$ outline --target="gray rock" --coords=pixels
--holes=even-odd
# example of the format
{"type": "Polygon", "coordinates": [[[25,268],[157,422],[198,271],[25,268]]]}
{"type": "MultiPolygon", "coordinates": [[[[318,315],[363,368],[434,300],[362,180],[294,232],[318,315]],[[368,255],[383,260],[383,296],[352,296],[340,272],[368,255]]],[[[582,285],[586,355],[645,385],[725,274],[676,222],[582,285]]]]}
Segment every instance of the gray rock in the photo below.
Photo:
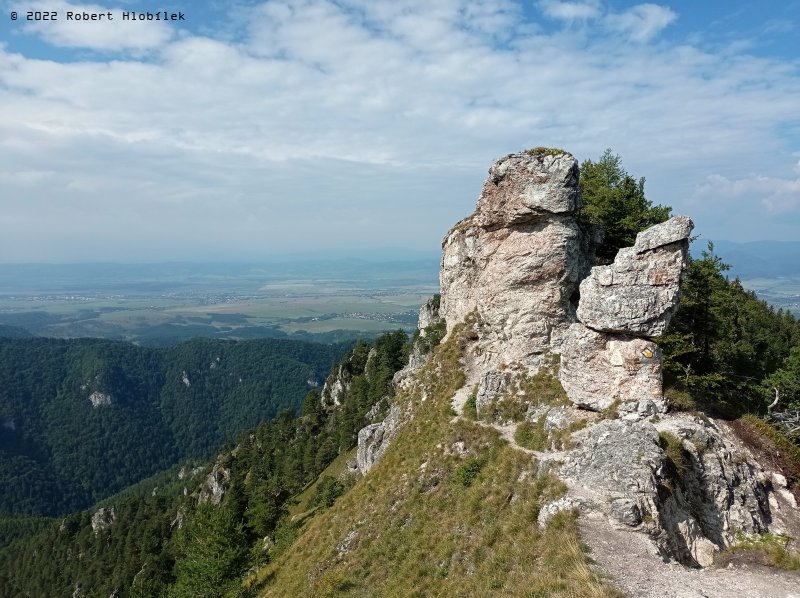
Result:
{"type": "Polygon", "coordinates": [[[681,277],[688,260],[688,237],[693,225],[690,219],[680,216],[646,230],[637,236],[637,244],[630,248],[620,249],[612,265],[593,267],[591,273],[580,285],[580,301],[577,311],[578,319],[587,326],[598,331],[653,337],[662,335],[678,305],[681,277]]]}
{"type": "Polygon", "coordinates": [[[220,505],[230,483],[231,475],[230,470],[222,467],[218,464],[215,464],[205,481],[200,491],[198,498],[199,503],[209,502],[214,505],[220,505]]]}
{"type": "Polygon", "coordinates": [[[678,465],[669,460],[661,446],[658,429],[646,421],[606,420],[589,429],[580,448],[569,455],[560,471],[574,483],[611,496],[611,515],[626,525],[636,526],[645,519],[661,553],[689,566],[709,566],[715,553],[734,542],[737,532],[756,534],[767,531],[770,518],[766,486],[767,476],[745,455],[738,452],[722,431],[712,423],[688,415],[665,417],[657,424],[661,430],[683,439],[683,459],[678,465]]]}
{"type": "Polygon", "coordinates": [[[642,521],[642,515],[638,505],[634,500],[627,498],[621,498],[613,501],[611,505],[611,513],[617,520],[626,525],[632,527],[638,526],[642,521]]]}
{"type": "Polygon", "coordinates": [[[352,529],[336,547],[337,552],[341,555],[350,552],[353,546],[356,542],[358,538],[358,531],[352,529]]]}
{"type": "Polygon", "coordinates": [[[364,475],[370,471],[381,458],[387,449],[392,438],[401,424],[400,419],[401,412],[399,406],[392,405],[388,414],[384,421],[378,424],[371,424],[361,429],[358,434],[358,442],[356,459],[359,472],[364,475]]]}
{"type": "Polygon", "coordinates": [[[479,383],[476,398],[476,409],[479,419],[485,418],[487,407],[495,400],[509,391],[511,383],[511,375],[507,372],[493,371],[489,371],[484,374],[479,383]]]}
{"type": "Polygon", "coordinates": [[[555,515],[563,511],[581,508],[582,505],[580,501],[571,497],[563,497],[543,506],[538,515],[537,522],[540,528],[544,528],[555,515]]]}
{"type": "Polygon", "coordinates": [[[561,366],[559,372],[559,379],[569,399],[578,406],[595,411],[602,411],[617,402],[621,413],[635,413],[640,416],[666,411],[666,404],[662,395],[662,355],[657,345],[649,340],[613,335],[594,331],[580,324],[573,324],[566,335],[561,355],[561,366]]]}
{"type": "Polygon", "coordinates": [[[491,166],[477,209],[480,225],[486,227],[503,227],[532,221],[539,217],[553,214],[572,213],[580,209],[582,203],[578,183],[578,163],[571,154],[546,155],[521,152],[500,159],[491,166]]]}
{"type": "Polygon", "coordinates": [[[89,397],[89,400],[93,408],[97,408],[112,405],[113,399],[110,394],[98,391],[92,392],[89,397]]]}
{"type": "Polygon", "coordinates": [[[104,507],[97,510],[93,515],[91,519],[91,526],[95,537],[97,534],[113,525],[116,520],[116,516],[114,507],[104,507]]]}
{"type": "Polygon", "coordinates": [[[474,214],[455,225],[444,239],[440,276],[441,298],[440,314],[446,319],[448,331],[473,311],[477,311],[481,322],[479,347],[486,359],[495,363],[519,361],[530,366],[536,356],[560,346],[561,337],[575,317],[571,301],[580,281],[589,271],[589,238],[577,224],[572,213],[580,205],[576,161],[570,155],[535,157],[522,153],[499,160],[491,169],[474,214]]]}
{"type": "Polygon", "coordinates": [[[341,405],[341,401],[350,383],[351,377],[344,364],[341,364],[336,372],[329,375],[324,384],[321,394],[321,400],[323,405],[328,406],[337,406],[341,405]]]}
{"type": "Polygon", "coordinates": [[[674,216],[665,222],[651,227],[637,234],[634,246],[638,253],[643,253],[650,250],[675,243],[680,243],[687,241],[694,227],[692,220],[686,216],[674,216]]]}
{"type": "Polygon", "coordinates": [[[426,334],[426,328],[437,324],[441,321],[441,317],[439,311],[440,297],[433,296],[427,300],[425,304],[420,307],[418,321],[418,328],[420,335],[424,337],[426,334]]]}

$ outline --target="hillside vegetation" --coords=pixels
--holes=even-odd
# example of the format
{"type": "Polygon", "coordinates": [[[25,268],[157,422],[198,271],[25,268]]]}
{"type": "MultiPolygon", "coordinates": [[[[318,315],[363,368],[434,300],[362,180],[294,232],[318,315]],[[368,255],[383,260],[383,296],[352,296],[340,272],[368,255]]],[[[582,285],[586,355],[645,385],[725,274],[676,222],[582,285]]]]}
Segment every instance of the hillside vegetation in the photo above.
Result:
{"type": "Polygon", "coordinates": [[[198,340],[163,349],[143,348],[128,343],[93,339],[62,340],[37,338],[19,339],[0,338],[0,512],[34,515],[57,515],[81,509],[185,458],[206,459],[238,433],[288,408],[298,410],[310,383],[320,383],[333,362],[343,355],[347,346],[311,344],[297,341],[267,340],[242,342],[198,340]]]}
{"type": "Polygon", "coordinates": [[[414,413],[376,467],[330,508],[307,520],[299,540],[246,582],[262,596],[295,596],[307,593],[317,596],[357,595],[362,596],[616,596],[616,592],[593,573],[581,545],[574,514],[564,512],[542,531],[536,524],[541,506],[561,495],[565,488],[556,478],[538,471],[538,465],[530,456],[513,448],[493,430],[455,417],[449,400],[465,382],[460,360],[469,349],[470,328],[463,326],[438,347],[418,375],[418,383],[411,388],[399,391],[394,401],[406,412],[414,413]]]}
{"type": "MultiPolygon", "coordinates": [[[[119,596],[205,596],[246,595],[239,578],[247,568],[263,562],[292,542],[297,528],[288,512],[296,499],[336,457],[350,453],[368,411],[391,395],[391,377],[407,361],[408,339],[403,331],[382,335],[372,346],[360,342],[340,362],[350,375],[350,384],[336,409],[325,408],[318,390],[307,391],[299,417],[289,409],[239,436],[235,449],[221,452],[213,462],[195,468],[190,462],[177,466],[98,504],[91,509],[54,520],[12,518],[0,519],[0,530],[7,534],[6,548],[0,548],[0,596],[68,596],[79,587],[85,596],[107,596],[117,591],[119,596]],[[100,508],[114,509],[111,524],[96,530],[91,521],[100,508]],[[215,499],[213,484],[222,489],[215,499]]],[[[332,480],[318,485],[310,500],[313,508],[325,508],[347,489],[342,481],[332,480]]]]}

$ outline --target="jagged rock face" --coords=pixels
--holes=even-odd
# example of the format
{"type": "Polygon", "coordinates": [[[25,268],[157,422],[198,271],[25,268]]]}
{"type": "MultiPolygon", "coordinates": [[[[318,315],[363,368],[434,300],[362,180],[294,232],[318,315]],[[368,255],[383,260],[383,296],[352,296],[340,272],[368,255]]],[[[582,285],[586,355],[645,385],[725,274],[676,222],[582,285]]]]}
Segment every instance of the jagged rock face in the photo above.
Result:
{"type": "Polygon", "coordinates": [[[91,526],[95,536],[112,525],[113,525],[116,519],[115,511],[113,507],[103,507],[94,513],[91,519],[91,526]]]}
{"type": "Polygon", "coordinates": [[[539,217],[576,212],[582,205],[578,182],[579,172],[577,161],[568,152],[551,155],[522,152],[501,158],[491,166],[476,211],[477,224],[485,228],[499,228],[534,221],[539,217]]]}
{"type": "Polygon", "coordinates": [[[212,470],[207,477],[199,493],[198,502],[201,503],[209,502],[217,506],[221,503],[225,493],[230,483],[231,475],[230,470],[215,464],[212,470]]]}
{"type": "Polygon", "coordinates": [[[662,492],[659,498],[660,523],[667,535],[669,552],[692,564],[689,557],[702,566],[711,565],[714,551],[728,546],[734,541],[736,533],[756,534],[766,532],[771,519],[768,496],[769,479],[759,466],[740,453],[726,437],[724,432],[710,421],[686,415],[674,417],[655,424],[660,431],[670,433],[681,440],[684,457],[684,471],[673,472],[670,488],[670,492],[662,492]]]}
{"type": "Polygon", "coordinates": [[[485,418],[485,411],[495,399],[508,392],[511,385],[512,378],[509,372],[490,371],[485,373],[481,379],[477,391],[475,404],[478,417],[481,419],[485,418]]]}
{"type": "Polygon", "coordinates": [[[389,413],[382,423],[371,424],[361,429],[358,434],[357,461],[358,470],[364,475],[380,460],[388,447],[390,442],[400,425],[400,408],[396,405],[392,405],[389,413]]]}
{"type": "Polygon", "coordinates": [[[430,298],[420,307],[418,319],[418,329],[420,333],[420,336],[425,336],[427,327],[433,326],[439,323],[441,319],[439,312],[440,301],[440,297],[434,296],[430,298]]]}
{"type": "Polygon", "coordinates": [[[589,328],[599,331],[654,337],[662,335],[677,307],[682,273],[687,266],[688,254],[688,238],[694,224],[686,216],[677,216],[661,224],[654,226],[638,234],[634,247],[620,249],[612,265],[593,267],[591,273],[580,285],[580,301],[577,312],[578,319],[589,328]]]}
{"type": "Polygon", "coordinates": [[[657,424],[660,430],[648,421],[606,420],[589,429],[580,447],[568,456],[560,472],[575,484],[589,489],[610,504],[610,515],[626,527],[641,527],[650,533],[662,553],[690,566],[707,566],[712,563],[714,553],[730,545],[735,539],[736,532],[755,533],[766,531],[770,518],[766,486],[767,477],[727,440],[724,433],[708,420],[686,415],[666,419],[657,424]],[[682,462],[677,466],[669,460],[660,440],[660,431],[672,433],[682,441],[682,462]]]}
{"type": "Polygon", "coordinates": [[[657,344],[645,339],[617,336],[594,331],[578,323],[572,325],[567,333],[561,355],[560,381],[571,401],[578,406],[595,411],[604,410],[616,402],[621,413],[635,413],[644,416],[666,411],[666,406],[662,396],[662,354],[657,344]]]}
{"type": "Polygon", "coordinates": [[[632,417],[642,417],[666,411],[666,405],[662,395],[662,354],[656,345],[648,339],[663,334],[678,305],[681,278],[688,262],[688,238],[694,224],[686,216],[679,216],[640,232],[633,247],[620,249],[612,265],[593,267],[589,276],[580,285],[580,300],[577,310],[578,323],[570,327],[562,347],[559,378],[572,402],[587,409],[603,410],[616,401],[620,402],[620,411],[632,417]]]}
{"type": "Polygon", "coordinates": [[[489,360],[530,363],[533,356],[559,346],[562,334],[575,318],[571,299],[589,268],[589,239],[578,226],[572,213],[581,207],[576,161],[571,155],[537,156],[522,153],[506,157],[493,165],[474,214],[456,225],[445,237],[440,271],[441,315],[446,319],[448,331],[476,309],[483,324],[481,343],[489,360]]]}
{"type": "Polygon", "coordinates": [[[325,382],[321,395],[322,404],[326,406],[339,406],[344,395],[350,383],[352,376],[344,364],[339,366],[337,372],[329,375],[325,382]]]}

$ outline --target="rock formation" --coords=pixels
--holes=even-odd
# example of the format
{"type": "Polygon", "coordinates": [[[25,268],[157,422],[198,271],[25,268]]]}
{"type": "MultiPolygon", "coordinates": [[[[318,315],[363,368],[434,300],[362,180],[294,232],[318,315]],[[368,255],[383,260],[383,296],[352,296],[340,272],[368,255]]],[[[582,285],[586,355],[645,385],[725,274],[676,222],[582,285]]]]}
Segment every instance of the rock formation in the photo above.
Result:
{"type": "Polygon", "coordinates": [[[394,434],[397,430],[401,422],[400,417],[400,410],[397,405],[393,405],[383,422],[367,425],[359,431],[358,436],[357,456],[356,458],[358,470],[362,475],[367,473],[378,462],[385,452],[394,434]]]}
{"type": "MultiPolygon", "coordinates": [[[[392,405],[387,415],[383,421],[378,423],[370,423],[359,431],[358,438],[356,462],[357,470],[363,475],[373,468],[386,451],[393,437],[404,421],[403,413],[397,405],[392,405]]],[[[424,342],[415,342],[410,353],[408,364],[394,375],[393,384],[396,389],[404,388],[411,384],[422,366],[427,355],[424,342]]],[[[440,299],[439,295],[434,295],[419,309],[418,329],[420,339],[425,339],[430,332],[441,323],[442,319],[440,312],[440,299]]],[[[367,414],[368,421],[374,421],[376,407],[367,414]]]]}
{"type": "Polygon", "coordinates": [[[579,448],[570,454],[560,472],[570,480],[577,494],[597,504],[603,500],[610,505],[610,516],[621,524],[650,533],[662,553],[687,565],[707,566],[712,563],[714,553],[734,542],[737,533],[757,534],[767,531],[771,520],[768,497],[769,484],[766,474],[731,442],[720,428],[710,420],[690,415],[678,415],[662,419],[655,424],[645,421],[605,420],[589,429],[579,448]],[[671,442],[671,456],[664,447],[671,442]],[[677,452],[679,463],[674,461],[677,452]]]}
{"type": "Polygon", "coordinates": [[[693,227],[692,221],[684,216],[678,216],[646,230],[639,234],[633,247],[620,249],[612,265],[592,267],[591,274],[580,284],[580,301],[577,312],[578,319],[586,326],[597,331],[648,337],[656,337],[662,335],[677,307],[682,273],[686,266],[688,255],[688,239],[693,227]]]}
{"type": "Polygon", "coordinates": [[[204,503],[209,502],[214,505],[220,505],[224,496],[230,484],[231,474],[229,469],[222,467],[218,464],[215,464],[199,491],[198,503],[204,503]]]}
{"type": "Polygon", "coordinates": [[[95,537],[97,534],[113,525],[116,520],[116,515],[114,507],[102,507],[93,514],[91,520],[91,526],[95,537]]]}
{"type": "Polygon", "coordinates": [[[641,232],[632,247],[621,249],[612,264],[592,267],[592,231],[577,222],[576,213],[581,206],[577,161],[569,154],[553,150],[534,150],[504,157],[492,165],[474,214],[456,224],[444,239],[440,274],[441,309],[448,331],[474,311],[480,324],[472,352],[481,357],[467,365],[468,384],[474,385],[477,416],[509,438],[514,421],[494,421],[486,408],[500,397],[514,397],[521,372],[530,375],[542,369],[547,352],[560,355],[559,380],[573,406],[532,405],[524,419],[541,422],[544,433],[571,434],[573,421],[587,427],[573,434],[564,451],[552,458],[540,454],[540,471],[552,471],[565,478],[570,489],[568,495],[542,507],[540,526],[560,510],[577,508],[602,513],[619,526],[647,533],[663,555],[690,566],[709,566],[715,552],[733,543],[737,532],[757,534],[768,530],[772,520],[770,504],[775,503],[770,478],[734,440],[725,428],[702,416],[668,414],[662,391],[662,353],[654,340],[664,333],[677,307],[682,276],[688,263],[688,244],[693,225],[691,219],[681,215],[641,232]],[[595,412],[581,417],[579,410],[595,412]]]}
{"type": "Polygon", "coordinates": [[[440,273],[441,299],[440,311],[447,323],[448,331],[475,309],[483,322],[481,342],[487,361],[536,363],[538,356],[560,345],[561,338],[575,318],[573,300],[579,283],[589,271],[589,237],[577,224],[575,215],[581,206],[577,161],[568,153],[556,151],[531,151],[507,156],[494,164],[485,183],[474,214],[458,223],[444,238],[440,273]]]}
{"type": "Polygon", "coordinates": [[[579,322],[570,327],[561,352],[560,380],[569,397],[575,404],[588,409],[603,410],[616,403],[620,411],[632,417],[652,415],[667,410],[662,395],[662,358],[660,350],[649,338],[662,335],[677,308],[682,275],[688,263],[688,239],[693,227],[692,221],[684,216],[679,216],[639,233],[633,247],[620,249],[612,265],[593,267],[589,276],[580,283],[580,300],[577,310],[579,322]]]}

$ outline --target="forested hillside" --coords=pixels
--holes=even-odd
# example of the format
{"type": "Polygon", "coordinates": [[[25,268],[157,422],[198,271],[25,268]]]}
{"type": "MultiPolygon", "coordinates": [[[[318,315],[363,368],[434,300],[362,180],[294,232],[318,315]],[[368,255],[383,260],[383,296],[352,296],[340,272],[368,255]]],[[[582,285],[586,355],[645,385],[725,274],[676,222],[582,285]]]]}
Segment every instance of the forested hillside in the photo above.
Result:
{"type": "MultiPolygon", "coordinates": [[[[0,532],[11,545],[0,549],[0,596],[68,596],[78,589],[81,596],[198,596],[247,595],[237,580],[247,567],[263,563],[290,545],[298,526],[288,515],[288,509],[298,501],[294,498],[336,458],[347,455],[355,445],[358,430],[363,426],[367,412],[392,394],[392,376],[407,361],[409,345],[404,331],[382,335],[372,347],[361,342],[341,361],[349,380],[336,408],[324,406],[318,389],[307,391],[300,416],[284,409],[276,418],[240,435],[235,449],[224,451],[206,467],[176,466],[88,510],[55,520],[20,518],[0,520],[0,532]],[[97,515],[99,508],[113,509],[103,523],[97,515]],[[214,492],[212,480],[217,481],[220,492],[214,492]]],[[[300,507],[325,508],[347,489],[345,480],[325,479],[300,507]]]]}
{"type": "Polygon", "coordinates": [[[266,340],[241,342],[197,340],[162,349],[139,347],[128,343],[94,339],[63,340],[39,338],[18,339],[0,338],[0,512],[33,515],[58,515],[81,509],[186,458],[207,458],[240,431],[272,417],[284,409],[298,410],[310,385],[321,383],[330,367],[348,348],[344,345],[322,345],[296,341],[266,340]]]}

